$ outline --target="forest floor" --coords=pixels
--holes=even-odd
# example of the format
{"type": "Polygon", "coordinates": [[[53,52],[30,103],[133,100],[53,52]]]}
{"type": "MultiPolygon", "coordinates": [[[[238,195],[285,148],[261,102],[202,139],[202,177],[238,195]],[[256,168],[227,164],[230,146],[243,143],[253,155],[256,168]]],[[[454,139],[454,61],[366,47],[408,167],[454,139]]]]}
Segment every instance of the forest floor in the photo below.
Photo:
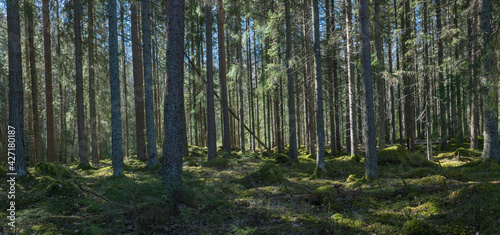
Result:
{"type": "MultiPolygon", "coordinates": [[[[476,234],[500,234],[500,164],[480,160],[480,152],[468,149],[469,143],[456,144],[452,139],[446,152],[438,152],[438,146],[434,145],[435,161],[431,162],[425,160],[425,146],[418,146],[416,153],[409,154],[403,146],[393,146],[379,152],[379,166],[380,178],[372,181],[364,179],[364,158],[354,156],[327,156],[326,164],[327,174],[320,178],[312,176],[315,169],[315,159],[302,147],[299,151],[299,164],[287,165],[287,154],[252,153],[241,155],[236,152],[229,158],[220,157],[212,162],[206,162],[206,148],[190,146],[190,156],[184,159],[183,179],[184,193],[179,215],[173,215],[169,209],[165,193],[161,186],[160,167],[146,170],[146,164],[131,157],[125,160],[125,177],[114,178],[110,159],[103,160],[99,168],[79,169],[76,164],[62,165],[42,162],[30,169],[29,176],[17,180],[16,203],[16,229],[18,234],[222,234],[476,234]]],[[[0,187],[0,232],[8,232],[6,180],[2,177],[0,187]]],[[[5,169],[1,168],[1,176],[5,177],[5,169]]]]}

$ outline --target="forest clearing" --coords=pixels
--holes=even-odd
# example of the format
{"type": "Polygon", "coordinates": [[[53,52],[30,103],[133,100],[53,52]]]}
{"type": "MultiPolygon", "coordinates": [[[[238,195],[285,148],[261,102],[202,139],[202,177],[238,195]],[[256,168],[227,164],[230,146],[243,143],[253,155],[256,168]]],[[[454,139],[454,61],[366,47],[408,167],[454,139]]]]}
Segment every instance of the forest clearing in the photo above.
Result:
{"type": "Polygon", "coordinates": [[[493,0],[205,0],[86,0],[7,0],[0,2],[0,111],[0,234],[410,234],[500,234],[500,157],[499,120],[500,2],[493,0]]]}

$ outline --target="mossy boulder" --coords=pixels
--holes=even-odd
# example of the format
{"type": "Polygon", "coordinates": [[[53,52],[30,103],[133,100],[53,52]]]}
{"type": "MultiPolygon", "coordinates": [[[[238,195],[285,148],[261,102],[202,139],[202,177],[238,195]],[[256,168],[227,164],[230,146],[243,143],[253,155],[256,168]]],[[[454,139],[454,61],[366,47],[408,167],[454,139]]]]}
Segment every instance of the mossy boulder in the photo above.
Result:
{"type": "Polygon", "coordinates": [[[267,162],[260,166],[258,170],[251,175],[252,178],[257,180],[259,183],[264,184],[276,184],[283,183],[287,181],[283,173],[280,168],[278,164],[272,163],[267,162]]]}
{"type": "Polygon", "coordinates": [[[273,158],[274,158],[276,163],[280,164],[283,163],[287,163],[289,159],[287,155],[283,153],[276,153],[278,154],[273,154],[273,158]]]}
{"type": "Polygon", "coordinates": [[[229,161],[227,158],[223,157],[220,157],[209,161],[203,162],[200,164],[204,167],[214,168],[219,169],[224,169],[228,167],[229,165],[229,161]]]}
{"type": "Polygon", "coordinates": [[[62,178],[66,179],[71,178],[71,175],[69,170],[59,164],[48,162],[40,162],[35,165],[35,173],[41,175],[46,175],[51,176],[55,178],[62,178]]]}
{"type": "Polygon", "coordinates": [[[446,183],[446,177],[439,175],[434,175],[432,176],[424,177],[421,179],[421,183],[424,185],[442,185],[446,183]]]}
{"type": "Polygon", "coordinates": [[[404,147],[400,145],[395,145],[390,147],[389,147],[382,150],[378,151],[377,156],[378,162],[380,165],[389,164],[399,164],[405,160],[405,158],[409,155],[408,150],[404,147]]]}
{"type": "Polygon", "coordinates": [[[402,232],[403,235],[428,235],[437,234],[436,230],[426,222],[423,220],[417,219],[413,219],[408,221],[403,225],[402,232]]]}
{"type": "Polygon", "coordinates": [[[70,180],[59,179],[55,179],[50,176],[42,176],[35,179],[36,184],[34,190],[41,195],[48,197],[61,196],[69,197],[77,195],[79,190],[70,180]]]}

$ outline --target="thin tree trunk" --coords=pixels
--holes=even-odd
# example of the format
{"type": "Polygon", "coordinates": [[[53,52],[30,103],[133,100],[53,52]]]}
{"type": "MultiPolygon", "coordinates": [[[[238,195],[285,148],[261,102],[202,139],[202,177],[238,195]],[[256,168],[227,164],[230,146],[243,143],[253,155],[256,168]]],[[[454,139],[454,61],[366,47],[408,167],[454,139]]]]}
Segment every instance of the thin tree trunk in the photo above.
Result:
{"type": "Polygon", "coordinates": [[[138,4],[133,2],[131,5],[131,30],[132,46],[133,66],[134,88],[134,99],[136,126],[137,155],[137,158],[142,161],[147,161],[146,152],[144,130],[144,105],[142,72],[141,67],[140,42],[138,32],[139,21],[137,8],[138,4]]]}
{"type": "MultiPolygon", "coordinates": [[[[425,121],[426,136],[427,152],[427,159],[431,161],[433,160],[432,138],[431,127],[431,109],[430,104],[431,106],[430,85],[430,79],[428,73],[428,42],[424,38],[424,65],[423,63],[424,71],[424,99],[425,121]]],[[[428,3],[424,1],[423,6],[423,33],[426,37],[428,33],[428,3]]]]}
{"type": "Polygon", "coordinates": [[[147,134],[147,146],[148,162],[147,166],[150,168],[158,164],[158,158],[157,154],[155,126],[154,118],[153,99],[152,76],[151,53],[151,29],[150,6],[151,4],[149,0],[142,0],[142,19],[143,41],[143,63],[145,99],[146,124],[147,134]]]}
{"type": "Polygon", "coordinates": [[[320,169],[324,172],[326,172],[324,142],[325,142],[324,123],[323,97],[322,82],[321,60],[320,45],[319,19],[319,13],[318,0],[313,0],[313,13],[314,35],[315,66],[316,71],[316,82],[317,104],[316,108],[317,130],[317,148],[316,167],[320,169]]]}
{"type": "MultiPolygon", "coordinates": [[[[377,102],[378,108],[377,112],[378,118],[377,117],[378,137],[378,145],[379,149],[384,149],[386,144],[385,140],[386,136],[386,109],[385,111],[386,104],[386,100],[385,79],[382,74],[382,71],[377,71],[376,76],[377,85],[376,86],[378,95],[377,96],[377,102]]],[[[373,3],[374,4],[373,8],[374,16],[373,15],[374,23],[374,42],[376,57],[378,61],[380,66],[385,66],[384,60],[383,47],[383,40],[381,32],[382,27],[382,23],[380,19],[380,0],[374,0],[373,3]]]]}
{"type": "Polygon", "coordinates": [[[291,24],[290,17],[291,19],[290,10],[290,4],[289,0],[285,0],[285,8],[286,30],[286,50],[285,67],[287,74],[288,103],[289,115],[289,163],[298,162],[297,140],[296,125],[295,105],[294,76],[291,62],[290,60],[292,56],[291,49],[291,24]]]}
{"type": "Polygon", "coordinates": [[[369,179],[374,179],[378,178],[377,148],[376,144],[375,125],[375,116],[374,109],[372,77],[370,51],[369,26],[369,17],[368,0],[359,0],[359,7],[360,34],[361,44],[361,71],[363,87],[363,104],[364,111],[363,115],[365,130],[365,173],[365,177],[369,179]]]}
{"type": "Polygon", "coordinates": [[[213,93],[214,95],[213,80],[213,67],[212,44],[212,8],[210,0],[206,0],[206,48],[206,54],[207,70],[206,74],[207,78],[207,120],[208,134],[207,139],[208,155],[207,159],[210,161],[216,158],[216,135],[215,112],[215,107],[213,93]]]}
{"type": "Polygon", "coordinates": [[[124,130],[124,138],[125,152],[124,157],[128,157],[129,155],[129,135],[128,131],[129,127],[128,122],[129,122],[128,115],[128,89],[126,77],[126,61],[125,42],[124,17],[125,19],[124,3],[120,1],[120,13],[121,41],[121,45],[123,57],[122,60],[122,76],[123,88],[124,110],[125,127],[124,130]]]}
{"type": "Polygon", "coordinates": [[[351,150],[350,155],[358,155],[358,136],[356,125],[357,125],[356,118],[356,100],[354,92],[355,86],[354,69],[354,65],[352,51],[352,37],[351,33],[352,25],[352,11],[351,0],[346,0],[347,7],[346,10],[346,26],[347,48],[347,62],[348,84],[349,108],[350,134],[350,141],[351,145],[350,150],[351,150]]]}
{"type": "Polygon", "coordinates": [[[96,98],[94,74],[95,73],[94,66],[94,44],[93,7],[93,0],[89,0],[88,3],[88,36],[89,43],[88,50],[89,76],[89,100],[90,118],[91,150],[92,161],[93,165],[99,165],[98,148],[98,144],[97,135],[96,128],[97,130],[96,115],[96,98]]]}
{"type": "Polygon", "coordinates": [[[44,51],[45,69],[45,86],[46,108],[47,134],[47,160],[55,163],[58,159],[57,155],[56,142],[56,137],[54,119],[53,93],[52,80],[52,67],[51,44],[50,27],[49,4],[49,0],[42,0],[43,24],[44,51]]]}
{"type": "Polygon", "coordinates": [[[34,158],[33,164],[43,161],[43,151],[41,131],[41,124],[39,111],[38,94],[39,94],[38,87],[38,76],[36,68],[36,60],[34,40],[34,17],[35,11],[34,7],[31,2],[26,5],[28,8],[28,34],[29,56],[29,63],[31,82],[31,95],[33,118],[34,131],[35,151],[32,153],[34,158]]]}
{"type": "Polygon", "coordinates": [[[443,47],[441,37],[442,32],[441,15],[441,7],[440,0],[436,0],[436,21],[437,39],[438,55],[437,53],[438,66],[439,86],[440,108],[441,115],[440,116],[440,126],[441,130],[440,149],[443,150],[447,150],[447,127],[446,112],[447,108],[445,100],[445,89],[444,84],[445,82],[443,74],[443,70],[442,66],[443,60],[443,47]]]}
{"type": "Polygon", "coordinates": [[[77,118],[78,134],[79,156],[79,160],[81,165],[86,166],[90,166],[88,156],[86,152],[87,150],[87,145],[85,137],[85,121],[84,110],[83,87],[82,58],[81,26],[80,23],[82,6],[81,8],[80,0],[75,0],[74,10],[75,39],[75,51],[76,73],[76,94],[77,118]]]}
{"type": "Polygon", "coordinates": [[[219,58],[219,71],[221,91],[222,105],[223,130],[223,148],[225,152],[226,156],[231,155],[231,145],[229,123],[229,110],[227,94],[226,75],[225,52],[224,37],[224,15],[223,2],[222,0],[218,0],[218,36],[219,58]]]}

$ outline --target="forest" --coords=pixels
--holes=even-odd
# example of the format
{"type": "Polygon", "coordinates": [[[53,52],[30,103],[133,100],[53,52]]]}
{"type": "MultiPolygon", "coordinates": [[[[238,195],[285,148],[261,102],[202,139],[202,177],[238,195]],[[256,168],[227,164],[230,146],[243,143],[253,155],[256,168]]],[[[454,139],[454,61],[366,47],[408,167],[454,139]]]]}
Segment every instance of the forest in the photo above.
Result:
{"type": "Polygon", "coordinates": [[[7,0],[0,2],[0,111],[0,234],[416,234],[500,234],[500,151],[499,128],[500,36],[500,2],[496,0],[168,0],[161,1],[139,0],[7,0]]]}

